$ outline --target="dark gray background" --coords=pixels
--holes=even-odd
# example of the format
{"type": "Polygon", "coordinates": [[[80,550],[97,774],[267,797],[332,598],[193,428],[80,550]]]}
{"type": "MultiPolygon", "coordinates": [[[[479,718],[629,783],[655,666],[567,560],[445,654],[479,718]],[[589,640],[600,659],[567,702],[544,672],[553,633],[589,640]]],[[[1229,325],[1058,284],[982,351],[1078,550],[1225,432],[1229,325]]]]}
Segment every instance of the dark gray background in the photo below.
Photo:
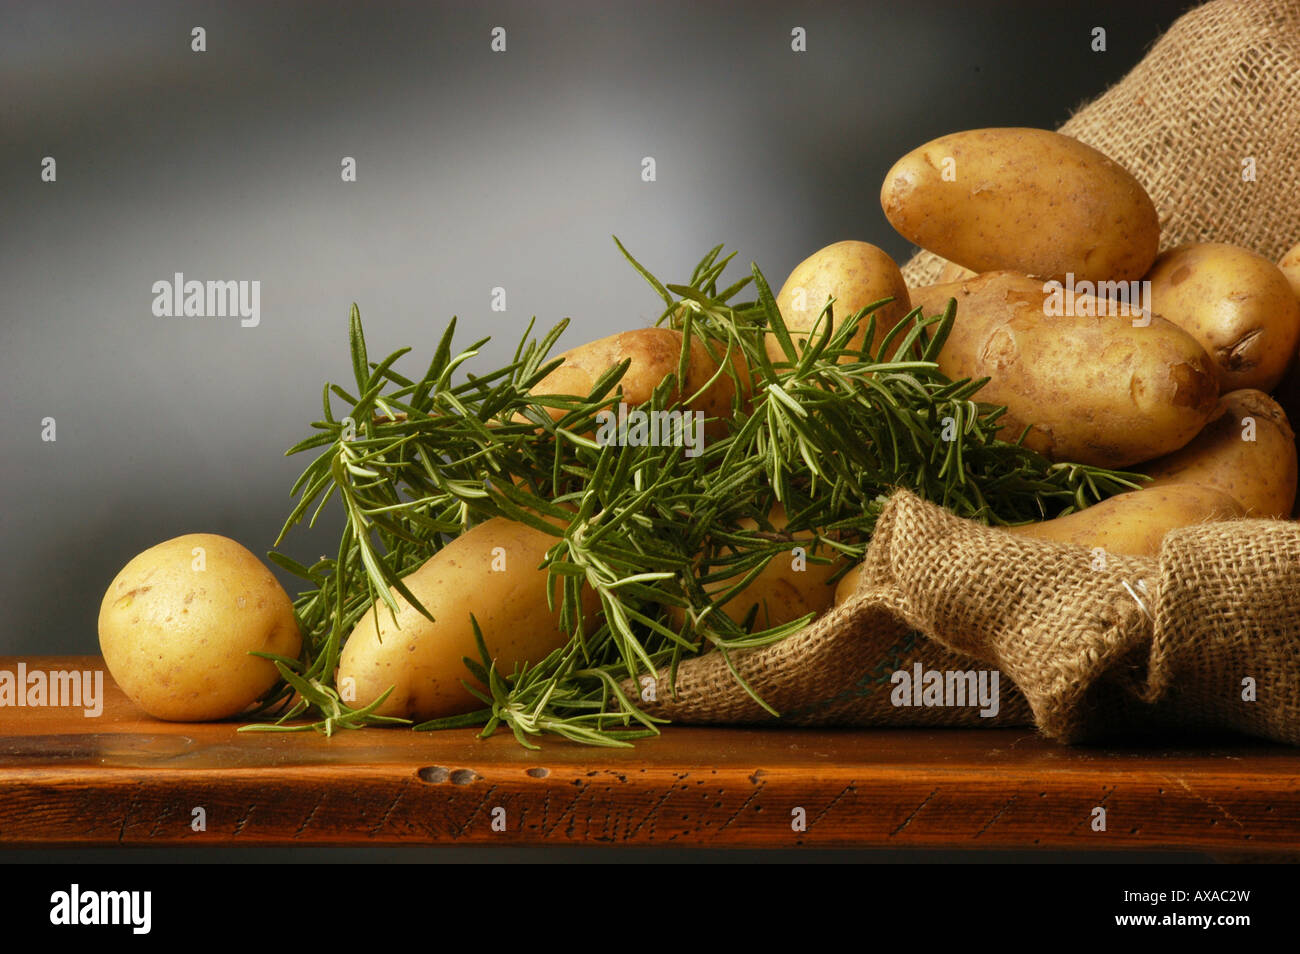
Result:
{"type": "MultiPolygon", "coordinates": [[[[0,7],[0,389],[0,467],[1,653],[95,652],[98,602],[114,574],[140,549],[185,532],[221,532],[264,554],[291,506],[286,492],[305,461],[281,456],[319,415],[323,380],[347,381],[346,311],[359,303],[374,355],[413,345],[408,367],[421,371],[447,318],[459,314],[465,334],[498,336],[480,367],[491,367],[534,314],[544,328],[571,315],[568,345],[651,321],[658,301],[612,246],[615,232],[660,277],[683,281],[702,252],[720,241],[761,266],[774,284],[814,249],[848,237],[879,243],[901,260],[909,248],[886,224],[877,199],[884,173],[898,156],[940,133],[987,125],[1054,126],[1130,68],[1185,2],[1059,4],[917,0],[906,3],[705,3],[265,4],[44,2],[0,7]],[[153,317],[151,284],[179,270],[189,278],[261,280],[261,326],[242,329],[236,319],[153,317]],[[357,157],[359,182],[340,181],[341,157],[357,157]],[[58,160],[58,183],[39,181],[44,155],[58,160]],[[208,52],[190,52],[190,29],[206,27],[208,52]],[[790,51],[791,27],[807,29],[808,53],[790,51]],[[491,27],[507,28],[507,52],[490,52],[491,27]],[[1107,28],[1108,52],[1090,51],[1092,27],[1107,28]],[[493,286],[508,290],[505,314],[489,310],[493,286]],[[657,182],[641,181],[641,157],[656,157],[657,182]],[[57,442],[41,441],[41,419],[57,419],[57,442]]],[[[302,560],[334,550],[336,520],[291,537],[288,549],[302,560]]]]}
{"type": "MultiPolygon", "coordinates": [[[[48,3],[0,6],[0,448],[0,601],[7,609],[0,654],[95,652],[98,603],[112,576],[137,551],[182,532],[217,531],[264,553],[291,505],[286,492],[304,461],[281,456],[318,415],[323,380],[347,381],[346,318],[350,302],[360,304],[374,355],[412,344],[411,367],[422,369],[447,318],[459,314],[466,334],[499,336],[482,367],[491,366],[534,314],[544,326],[571,315],[570,344],[649,322],[657,300],[616,253],[613,232],[664,279],[684,279],[701,253],[720,241],[761,265],[774,284],[814,249],[847,237],[878,243],[901,259],[910,250],[885,222],[877,198],[885,170],[903,153],[943,132],[989,125],[1054,126],[1129,69],[1187,2],[909,2],[905,3],[207,4],[48,3]],[[261,280],[262,325],[246,330],[230,319],[161,319],[151,315],[151,284],[181,270],[190,278],[261,280]],[[358,158],[359,182],[340,182],[342,156],[358,158]],[[207,27],[208,52],[189,52],[192,26],[207,27]],[[39,181],[40,159],[57,157],[58,183],[39,181]],[[791,27],[807,28],[808,53],[790,52],[791,27]],[[508,52],[490,52],[489,30],[507,28],[508,52]],[[507,288],[508,312],[489,310],[491,287],[507,288]],[[1094,25],[1108,29],[1108,52],[1089,50],[1094,25]],[[58,442],[41,442],[41,418],[56,417],[58,442]],[[658,181],[641,182],[640,159],[656,157],[658,181]]],[[[316,534],[290,537],[290,550],[304,560],[333,549],[333,519],[316,534]]],[[[840,859],[917,860],[944,855],[859,852],[840,859]]],[[[466,859],[444,846],[386,859],[466,859]]],[[[185,856],[167,851],[108,856],[160,860],[185,856]]],[[[548,848],[547,860],[593,857],[548,848]]],[[[55,854],[57,860],[96,860],[84,852],[55,854]]],[[[238,860],[279,860],[271,849],[238,860]]]]}

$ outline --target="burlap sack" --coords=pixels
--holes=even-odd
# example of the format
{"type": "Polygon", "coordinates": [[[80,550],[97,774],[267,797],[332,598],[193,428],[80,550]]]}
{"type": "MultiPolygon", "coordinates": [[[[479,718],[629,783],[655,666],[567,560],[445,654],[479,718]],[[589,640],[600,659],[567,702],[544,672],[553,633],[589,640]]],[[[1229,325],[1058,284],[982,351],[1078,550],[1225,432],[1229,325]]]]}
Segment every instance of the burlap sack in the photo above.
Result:
{"type": "MultiPolygon", "coordinates": [[[[1170,731],[1235,731],[1300,745],[1300,523],[1257,519],[1209,523],[1169,533],[1158,560],[1110,555],[1103,560],[1084,547],[1020,537],[955,516],[907,491],[897,491],[882,511],[855,598],[787,641],[731,657],[738,671],[789,723],[852,725],[1009,725],[1033,721],[1045,735],[1066,742],[1170,731]],[[917,662],[930,671],[998,670],[1002,675],[998,717],[984,719],[973,706],[899,706],[889,674],[912,670],[917,662]]],[[[681,665],[675,698],[663,673],[649,711],[685,723],[763,722],[772,719],[737,685],[720,653],[710,653],[681,665]]]]}
{"type": "MultiPolygon", "coordinates": [[[[1072,116],[1059,131],[1096,148],[1125,167],[1142,183],[1154,201],[1162,226],[1162,248],[1190,241],[1224,242],[1247,247],[1274,261],[1300,240],[1300,0],[1214,0],[1183,15],[1124,79],[1072,116]],[[1254,181],[1243,177],[1246,159],[1254,159],[1254,181]]],[[[903,268],[908,285],[916,288],[936,282],[943,262],[929,252],[920,252],[903,268]]]]}

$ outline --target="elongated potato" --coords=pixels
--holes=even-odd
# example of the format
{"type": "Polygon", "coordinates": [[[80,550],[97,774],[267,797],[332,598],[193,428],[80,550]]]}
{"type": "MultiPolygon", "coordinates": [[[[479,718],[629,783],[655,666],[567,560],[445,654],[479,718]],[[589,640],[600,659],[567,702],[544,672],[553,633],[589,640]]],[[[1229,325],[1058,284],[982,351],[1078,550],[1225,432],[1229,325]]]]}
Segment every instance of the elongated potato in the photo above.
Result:
{"type": "MultiPolygon", "coordinates": [[[[882,299],[892,298],[893,302],[874,311],[876,325],[870,351],[874,354],[887,334],[907,315],[911,308],[906,284],[897,265],[889,255],[874,245],[858,241],[843,241],[823,248],[796,266],[778,293],[777,302],[781,314],[798,347],[813,328],[829,298],[834,298],[833,316],[836,326],[862,308],[882,299]]],[[[774,334],[767,337],[767,351],[772,362],[788,360],[774,334]]],[[[850,347],[860,348],[865,339],[867,315],[850,341],[850,347]]]]}
{"type": "MultiPolygon", "coordinates": [[[[1212,486],[1186,482],[1156,486],[1151,485],[1101,501],[1083,510],[1049,520],[1003,528],[1005,532],[1020,536],[1071,544],[1092,549],[1099,548],[1113,554],[1158,557],[1162,539],[1171,530],[1208,521],[1246,516],[1246,508],[1232,495],[1212,486]]],[[[842,606],[854,594],[860,582],[862,569],[860,565],[850,570],[840,581],[836,589],[834,606],[842,606]]]]}
{"type": "Polygon", "coordinates": [[[1282,271],[1275,264],[1247,249],[1221,243],[1191,243],[1162,252],[1146,278],[1150,283],[1150,309],[1190,333],[1215,360],[1221,392],[1251,388],[1270,391],[1277,385],[1295,356],[1300,340],[1300,302],[1282,271]]]}
{"type": "MultiPolygon", "coordinates": [[[[1233,496],[1214,487],[1192,483],[1180,483],[1162,486],[1150,486],[1103,500],[1081,511],[1044,521],[1004,528],[1005,532],[1020,536],[1071,544],[1092,549],[1100,548],[1112,554],[1157,557],[1164,537],[1170,530],[1203,522],[1245,516],[1245,508],[1233,496]]],[[[862,569],[860,564],[848,572],[837,585],[834,606],[840,606],[847,602],[859,586],[862,569]]]]}
{"type": "MultiPolygon", "coordinates": [[[[1122,555],[1158,556],[1161,542],[1168,530],[1212,520],[1227,519],[1245,515],[1245,509],[1233,496],[1213,487],[1190,483],[1152,487],[1113,496],[1081,511],[1044,521],[1004,528],[1006,532],[1021,536],[1072,544],[1122,555]]],[[[854,593],[860,583],[862,568],[860,564],[848,572],[837,585],[834,606],[842,606],[854,593]]]]}
{"type": "MultiPolygon", "coordinates": [[[[600,376],[626,359],[632,360],[620,383],[626,404],[635,405],[648,401],[654,390],[666,377],[677,374],[682,346],[682,331],[655,327],[622,332],[561,352],[564,363],[542,379],[530,390],[533,395],[587,395],[600,376]]],[[[732,402],[737,390],[732,375],[724,371],[718,375],[719,364],[710,355],[703,341],[692,336],[685,386],[685,396],[689,397],[704,389],[703,394],[692,403],[691,410],[702,411],[708,418],[729,419],[732,414],[732,402]]],[[[748,394],[750,375],[740,354],[733,354],[731,361],[742,386],[742,401],[748,394]]],[[[716,422],[706,426],[706,432],[712,434],[722,428],[716,422]]],[[[563,415],[558,409],[548,409],[554,420],[563,415]]],[[[725,352],[725,346],[717,345],[719,359],[725,352]]]]}
{"type": "Polygon", "coordinates": [[[883,211],[897,231],[912,242],[974,272],[1012,270],[1047,279],[1065,280],[1068,273],[1077,281],[1137,280],[1148,270],[1158,251],[1159,219],[1150,197],[1131,174],[1100,152],[1069,137],[1045,130],[1024,128],[988,128],[955,133],[931,141],[902,157],[887,174],[881,193],[883,211]]]}
{"type": "MultiPolygon", "coordinates": [[[[799,533],[791,541],[789,554],[777,554],[746,588],[726,603],[722,609],[733,620],[741,622],[754,607],[758,607],[755,624],[758,629],[770,628],[799,619],[809,613],[820,614],[832,605],[836,591],[827,582],[841,565],[837,559],[828,565],[806,561],[809,553],[795,554],[794,549],[811,538],[811,534],[799,533]]],[[[777,531],[787,527],[787,514],[779,503],[769,514],[769,522],[777,531]]],[[[704,587],[711,595],[720,593],[739,580],[743,573],[730,580],[711,582],[704,587]]],[[[669,607],[669,619],[679,628],[686,616],[680,608],[669,607]]],[[[758,530],[758,523],[750,518],[738,523],[743,530],[758,530]]],[[[818,555],[834,557],[838,554],[823,552],[818,555]]]]}
{"type": "Polygon", "coordinates": [[[1243,516],[1246,509],[1233,496],[1217,488],[1195,483],[1179,483],[1165,486],[1149,486],[1109,498],[1080,511],[1050,520],[1006,528],[1007,532],[1015,535],[1073,544],[1123,555],[1158,556],[1161,542],[1170,530],[1203,522],[1243,516]]]}
{"type": "MultiPolygon", "coordinates": [[[[952,379],[990,376],[991,380],[976,396],[977,400],[1007,406],[1002,437],[1013,441],[1031,423],[1026,445],[1054,459],[1121,468],[1171,452],[1190,441],[1208,420],[1217,400],[1217,379],[1211,359],[1189,334],[1154,315],[1147,325],[1135,327],[1133,317],[1084,314],[1049,316],[1044,283],[1010,272],[991,272],[967,281],[913,290],[913,300],[929,315],[941,313],[950,298],[957,299],[957,314],[952,331],[938,358],[939,367],[952,379]]],[[[1100,311],[1097,300],[1075,301],[1078,312],[1100,311]]]]}
{"type": "MultiPolygon", "coordinates": [[[[538,662],[567,641],[569,634],[558,629],[558,616],[547,607],[547,572],[537,567],[557,538],[521,523],[495,517],[463,533],[402,581],[434,618],[433,623],[394,590],[400,610],[395,621],[388,606],[379,601],[360,619],[345,643],[338,672],[338,685],[346,700],[349,687],[355,691],[355,706],[369,705],[391,684],[393,691],[377,712],[381,714],[425,720],[470,711],[482,705],[459,682],[472,679],[462,659],[479,659],[470,616],[476,617],[485,643],[499,670],[509,674],[517,662],[538,662]]],[[[594,620],[599,600],[590,590],[584,604],[588,619],[594,620]]]]}
{"type": "Polygon", "coordinates": [[[1238,390],[1222,396],[1211,419],[1197,436],[1185,447],[1148,464],[1142,470],[1154,479],[1144,490],[1190,482],[1216,488],[1231,495],[1243,505],[1247,516],[1289,518],[1295,503],[1297,487],[1297,454],[1294,434],[1281,405],[1259,390],[1238,390]]]}

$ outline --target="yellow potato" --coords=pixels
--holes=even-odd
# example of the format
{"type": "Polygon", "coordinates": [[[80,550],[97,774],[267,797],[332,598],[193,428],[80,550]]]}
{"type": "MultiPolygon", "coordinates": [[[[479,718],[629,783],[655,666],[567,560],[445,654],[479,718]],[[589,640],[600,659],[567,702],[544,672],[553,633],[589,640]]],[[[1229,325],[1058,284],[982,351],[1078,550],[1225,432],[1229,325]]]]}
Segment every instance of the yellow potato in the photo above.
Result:
{"type": "Polygon", "coordinates": [[[1248,249],[1220,243],[1189,243],[1162,253],[1149,273],[1151,310],[1189,332],[1215,360],[1221,392],[1243,389],[1272,390],[1281,379],[1300,346],[1300,301],[1279,267],[1248,249]]]}
{"type": "MultiPolygon", "coordinates": [[[[1021,536],[1066,543],[1116,554],[1158,557],[1161,541],[1169,530],[1211,520],[1228,519],[1245,515],[1245,508],[1232,496],[1216,488],[1192,483],[1147,488],[1113,496],[1081,511],[1044,521],[1004,528],[1006,532],[1021,536]]],[[[848,602],[859,586],[863,566],[859,564],[842,577],[836,589],[834,604],[837,608],[848,602]]]]}
{"type": "Polygon", "coordinates": [[[101,650],[113,679],[134,702],[154,717],[174,721],[205,721],[239,715],[280,679],[273,662],[248,654],[254,650],[297,658],[302,640],[290,598],[264,563],[236,541],[214,534],[188,534],[157,545],[132,558],[111,583],[101,605],[98,623],[101,650]]]}
{"type": "MultiPolygon", "coordinates": [[[[861,349],[871,315],[875,316],[876,328],[869,350],[874,355],[887,334],[907,315],[911,308],[906,284],[895,262],[887,253],[873,245],[857,241],[843,241],[823,248],[796,266],[778,293],[777,303],[783,319],[797,346],[806,340],[830,298],[835,298],[832,310],[836,327],[859,310],[882,299],[890,298],[894,301],[865,316],[848,345],[861,349]]],[[[788,360],[774,334],[768,334],[766,346],[769,358],[775,362],[788,360]]]]}
{"type": "Polygon", "coordinates": [[[861,581],[862,565],[860,564],[851,569],[841,579],[836,586],[834,600],[834,606],[838,607],[847,602],[856,591],[861,581]]]}
{"type": "MultiPolygon", "coordinates": [[[[611,368],[630,358],[631,364],[620,381],[624,402],[631,406],[649,401],[655,388],[668,376],[677,374],[682,347],[682,332],[667,328],[646,328],[618,333],[560,353],[565,362],[531,388],[533,395],[588,395],[597,380],[611,368]]],[[[691,404],[691,410],[701,411],[709,418],[730,419],[737,389],[731,373],[717,373],[719,365],[710,355],[703,341],[692,335],[684,396],[691,397],[703,389],[703,394],[691,404]]],[[[750,377],[742,356],[734,352],[731,361],[741,385],[742,400],[748,397],[750,377]]],[[[706,425],[706,433],[714,434],[726,427],[715,422],[706,425]]],[[[715,345],[720,360],[725,353],[725,345],[715,345]]],[[[563,414],[557,409],[548,409],[555,420],[563,414]]]]}
{"type": "MultiPolygon", "coordinates": [[[[537,662],[566,643],[570,634],[558,628],[559,586],[555,591],[556,613],[547,607],[547,571],[537,567],[558,538],[524,524],[494,517],[459,536],[402,581],[434,618],[433,623],[394,590],[400,610],[396,619],[384,602],[374,604],[354,627],[343,648],[336,683],[344,700],[355,706],[369,705],[390,685],[395,689],[377,711],[381,714],[425,720],[472,711],[482,705],[460,682],[473,680],[462,659],[480,660],[470,616],[476,617],[486,646],[499,671],[508,675],[518,663],[537,662]]],[[[587,621],[594,621],[600,600],[588,589],[584,603],[587,621]]]]}
{"type": "MultiPolygon", "coordinates": [[[[1066,543],[1116,554],[1157,557],[1164,535],[1170,530],[1207,521],[1227,519],[1246,515],[1246,509],[1231,495],[1214,487],[1193,483],[1180,483],[1142,489],[1114,496],[1083,510],[1049,520],[1003,528],[1014,535],[1066,543]]],[[[841,606],[851,598],[859,586],[863,566],[859,563],[842,578],[836,588],[834,606],[841,606]]]]}
{"type": "Polygon", "coordinates": [[[1148,487],[1111,497],[1083,510],[1045,521],[1005,528],[1007,532],[1015,535],[1072,544],[1117,554],[1154,557],[1158,556],[1161,542],[1169,530],[1212,520],[1222,520],[1245,515],[1245,508],[1233,496],[1217,488],[1194,483],[1180,483],[1163,486],[1148,487]]]}
{"type": "MultiPolygon", "coordinates": [[[[1190,335],[1160,317],[1148,316],[1150,324],[1134,326],[1147,318],[1087,315],[1048,315],[1044,283],[1010,272],[991,272],[966,281],[913,290],[913,300],[928,315],[941,313],[951,297],[957,300],[956,320],[937,362],[950,379],[991,377],[976,399],[1008,408],[1001,437],[1015,441],[1027,425],[1033,425],[1025,444],[1055,460],[1123,468],[1182,447],[1200,431],[1217,403],[1217,380],[1211,359],[1190,335]]],[[[1076,301],[1077,311],[1100,311],[1096,298],[1076,301]]]]}
{"type": "Polygon", "coordinates": [[[1137,179],[1105,155],[1067,136],[1035,128],[991,128],[955,133],[928,142],[900,159],[886,176],[880,197],[885,214],[897,231],[917,245],[973,271],[1012,270],[1046,279],[1087,281],[1140,279],[1154,260],[1159,245],[1159,222],[1153,203],[1137,179]]]}
{"type": "Polygon", "coordinates": [[[1212,417],[1197,437],[1183,448],[1148,464],[1142,470],[1154,479],[1145,489],[1191,482],[1216,488],[1231,495],[1242,504],[1247,516],[1285,518],[1291,514],[1297,491],[1297,457],[1295,437],[1282,407],[1265,393],[1255,390],[1238,390],[1222,396],[1212,417]]]}
{"type": "Polygon", "coordinates": [[[1279,261],[1278,266],[1287,279],[1298,299],[1300,299],[1300,244],[1298,244],[1285,253],[1279,261]]]}
{"type": "MultiPolygon", "coordinates": [[[[793,534],[789,554],[777,554],[745,589],[733,597],[722,608],[731,619],[741,623],[754,607],[758,607],[755,623],[756,629],[767,629],[796,620],[810,613],[819,614],[832,605],[836,593],[827,581],[841,566],[837,558],[829,564],[812,563],[807,560],[811,553],[799,542],[811,539],[811,533],[793,534]],[[798,554],[793,551],[800,546],[805,552],[798,554]]],[[[773,528],[779,531],[787,526],[787,516],[783,507],[778,504],[771,511],[768,518],[773,528]]],[[[734,578],[708,583],[705,588],[711,595],[720,593],[744,576],[739,574],[734,578]]],[[[669,618],[679,629],[685,618],[684,611],[677,607],[669,607],[669,618]]],[[[742,530],[758,530],[757,522],[748,518],[738,522],[742,530]]],[[[817,556],[839,557],[823,550],[817,556]]]]}

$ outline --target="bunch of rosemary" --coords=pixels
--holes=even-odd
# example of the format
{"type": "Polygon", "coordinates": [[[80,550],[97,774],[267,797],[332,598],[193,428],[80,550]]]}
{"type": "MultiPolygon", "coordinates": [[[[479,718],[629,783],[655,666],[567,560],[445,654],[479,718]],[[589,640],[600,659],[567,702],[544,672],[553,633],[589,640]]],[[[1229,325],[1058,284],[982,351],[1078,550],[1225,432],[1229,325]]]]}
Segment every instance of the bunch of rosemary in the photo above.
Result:
{"type": "Polygon", "coordinates": [[[270,558],[308,583],[294,604],[305,638],[301,660],[273,657],[285,680],[262,703],[279,721],[246,729],[323,730],[402,721],[347,706],[332,683],[343,639],[376,599],[396,610],[391,588],[416,603],[400,580],[463,530],[495,515],[524,521],[556,537],[543,565],[564,581],[558,614],[570,642],[549,656],[509,673],[498,671],[480,641],[481,661],[465,660],[483,709],[416,728],[481,725],[487,735],[504,722],[523,745],[542,732],[605,746],[659,730],[621,686],[705,650],[730,654],[779,640],[805,626],[809,618],[768,629],[755,628],[755,613],[737,621],[720,609],[774,558],[788,556],[796,534],[813,562],[842,561],[845,570],[863,555],[882,504],[894,487],[907,487],[963,516],[998,524],[1050,518],[1136,486],[1135,475],[1049,461],[1017,442],[998,439],[1000,409],[973,400],[985,380],[948,381],[934,363],[955,315],[925,316],[916,310],[871,354],[877,303],[840,320],[829,303],[803,349],[797,348],[760,270],[719,289],[731,258],[712,248],[685,285],[663,285],[614,240],[665,303],[659,323],[684,332],[678,373],[659,384],[643,411],[682,410],[693,396],[679,393],[693,339],[703,344],[737,386],[731,416],[695,457],[674,446],[593,440],[600,412],[617,409],[627,362],[606,372],[587,395],[533,397],[529,390],[560,363],[549,357],[567,322],[536,340],[530,323],[509,365],[479,376],[465,368],[488,338],[455,351],[453,317],[422,377],[409,379],[394,367],[409,347],[372,363],[355,304],[349,321],[355,391],[327,383],[317,432],[286,453],[319,452],[291,490],[299,497],[275,546],[293,526],[337,497],[347,515],[336,556],[307,567],[276,550],[270,558]],[[584,585],[599,592],[602,611],[597,627],[584,627],[579,594],[584,585]],[[778,502],[789,519],[780,529],[768,517],[778,502]],[[866,347],[854,351],[849,341],[864,322],[866,347]],[[778,341],[784,360],[769,359],[768,336],[778,341]],[[755,301],[733,301],[752,282],[755,301]],[[678,607],[681,626],[671,625],[667,607],[678,607]]]}

